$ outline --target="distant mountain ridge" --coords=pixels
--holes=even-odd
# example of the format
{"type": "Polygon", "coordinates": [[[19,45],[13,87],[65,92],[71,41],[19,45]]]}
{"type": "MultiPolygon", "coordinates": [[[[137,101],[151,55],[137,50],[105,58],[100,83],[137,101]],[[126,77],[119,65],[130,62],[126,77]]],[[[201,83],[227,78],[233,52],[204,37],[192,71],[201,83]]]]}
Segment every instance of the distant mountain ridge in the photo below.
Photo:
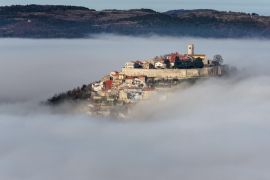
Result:
{"type": "Polygon", "coordinates": [[[190,36],[210,38],[270,38],[270,16],[260,16],[256,13],[228,12],[208,9],[186,10],[182,9],[178,10],[173,10],[161,13],[150,9],[112,10],[106,10],[98,11],[84,7],[74,6],[38,5],[29,5],[23,6],[17,5],[15,6],[6,6],[0,7],[0,37],[42,38],[83,38],[88,37],[94,34],[105,33],[113,33],[123,35],[130,35],[134,36],[147,35],[153,35],[184,36],[190,36]]]}

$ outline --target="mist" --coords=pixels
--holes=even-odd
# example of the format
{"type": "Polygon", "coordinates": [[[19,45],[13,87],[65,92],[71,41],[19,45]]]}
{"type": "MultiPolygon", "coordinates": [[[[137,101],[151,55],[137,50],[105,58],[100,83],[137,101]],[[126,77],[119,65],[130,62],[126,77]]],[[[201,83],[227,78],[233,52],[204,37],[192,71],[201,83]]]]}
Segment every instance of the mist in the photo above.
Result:
{"type": "Polygon", "coordinates": [[[255,39],[236,40],[158,37],[154,36],[149,38],[135,38],[120,36],[103,35],[90,39],[58,40],[4,39],[0,41],[0,147],[0,179],[10,180],[77,179],[113,180],[136,179],[185,179],[190,180],[201,179],[205,180],[228,179],[250,180],[257,179],[270,179],[270,174],[268,169],[270,144],[268,140],[269,135],[270,79],[269,69],[270,67],[269,40],[255,39]],[[184,83],[168,92],[160,93],[151,100],[139,103],[131,112],[132,119],[126,121],[117,121],[113,119],[99,119],[87,116],[83,113],[66,113],[66,110],[55,114],[52,108],[40,104],[40,102],[57,93],[98,80],[112,70],[120,70],[122,65],[129,60],[142,59],[177,51],[185,53],[187,43],[195,43],[195,52],[208,54],[210,58],[217,54],[222,54],[226,64],[236,66],[240,72],[228,78],[215,78],[199,81],[192,85],[184,83]]]}

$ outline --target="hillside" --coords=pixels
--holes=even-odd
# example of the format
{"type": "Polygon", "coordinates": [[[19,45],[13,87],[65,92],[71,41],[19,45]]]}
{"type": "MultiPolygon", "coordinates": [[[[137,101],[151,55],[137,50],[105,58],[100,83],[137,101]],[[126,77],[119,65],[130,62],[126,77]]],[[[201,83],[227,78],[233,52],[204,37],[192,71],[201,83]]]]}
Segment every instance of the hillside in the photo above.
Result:
{"type": "Polygon", "coordinates": [[[251,14],[236,12],[227,12],[211,10],[174,10],[162,13],[147,9],[117,10],[108,10],[98,11],[84,7],[68,6],[51,6],[29,5],[27,6],[10,6],[0,7],[0,37],[44,38],[81,38],[88,37],[92,34],[105,33],[112,33],[126,35],[147,35],[152,34],[176,36],[216,37],[221,38],[234,38],[251,37],[270,38],[270,16],[260,16],[256,13],[251,14]]]}

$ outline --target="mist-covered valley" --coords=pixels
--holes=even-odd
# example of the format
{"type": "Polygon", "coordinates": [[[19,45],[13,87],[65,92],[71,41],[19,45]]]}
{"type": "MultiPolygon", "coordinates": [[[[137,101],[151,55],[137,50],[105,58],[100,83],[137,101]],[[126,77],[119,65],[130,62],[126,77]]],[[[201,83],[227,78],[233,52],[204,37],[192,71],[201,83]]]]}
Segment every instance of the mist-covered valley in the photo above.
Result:
{"type": "Polygon", "coordinates": [[[212,180],[221,179],[269,179],[270,175],[268,171],[270,143],[268,143],[269,132],[270,82],[270,56],[269,52],[270,46],[269,40],[257,39],[210,39],[162,37],[136,38],[121,36],[104,35],[89,39],[58,40],[6,39],[0,40],[0,158],[0,179],[12,180],[23,179],[31,180],[60,179],[93,179],[97,180],[118,179],[185,179],[189,180],[202,179],[212,180]],[[193,86],[183,83],[178,89],[167,95],[167,100],[158,97],[146,102],[139,103],[131,112],[132,117],[131,121],[116,121],[112,119],[101,119],[90,117],[83,113],[75,112],[69,104],[56,110],[40,103],[55,94],[98,80],[104,75],[114,70],[120,70],[124,63],[130,60],[142,59],[177,51],[185,53],[187,43],[194,43],[196,47],[195,51],[199,53],[206,53],[210,58],[217,54],[222,54],[226,64],[238,67],[239,72],[227,78],[216,78],[198,81],[193,86]]]}

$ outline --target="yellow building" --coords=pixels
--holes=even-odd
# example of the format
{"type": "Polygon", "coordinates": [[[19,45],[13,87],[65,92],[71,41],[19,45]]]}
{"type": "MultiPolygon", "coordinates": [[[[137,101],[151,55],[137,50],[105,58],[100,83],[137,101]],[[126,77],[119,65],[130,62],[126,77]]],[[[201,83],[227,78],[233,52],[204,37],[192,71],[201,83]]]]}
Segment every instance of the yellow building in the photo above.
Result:
{"type": "Polygon", "coordinates": [[[191,56],[193,59],[197,59],[198,58],[202,59],[204,65],[209,65],[209,61],[206,55],[204,54],[195,54],[191,56]]]}
{"type": "Polygon", "coordinates": [[[200,58],[203,60],[207,58],[208,57],[204,54],[192,54],[194,55],[190,55],[193,59],[200,58]]]}

